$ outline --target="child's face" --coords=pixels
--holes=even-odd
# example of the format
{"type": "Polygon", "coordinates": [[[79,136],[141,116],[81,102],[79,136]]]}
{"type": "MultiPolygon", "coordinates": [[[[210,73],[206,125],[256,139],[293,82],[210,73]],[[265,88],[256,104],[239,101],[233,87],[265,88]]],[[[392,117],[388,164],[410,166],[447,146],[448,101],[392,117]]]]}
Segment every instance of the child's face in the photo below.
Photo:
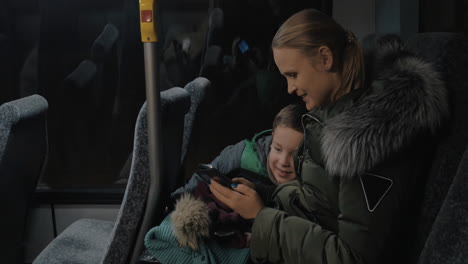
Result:
{"type": "Polygon", "coordinates": [[[271,172],[279,184],[294,180],[297,176],[295,172],[293,157],[294,152],[298,147],[302,141],[303,137],[303,133],[301,133],[291,128],[282,126],[278,126],[273,132],[273,136],[272,141],[271,148],[268,159],[268,166],[271,172]]]}

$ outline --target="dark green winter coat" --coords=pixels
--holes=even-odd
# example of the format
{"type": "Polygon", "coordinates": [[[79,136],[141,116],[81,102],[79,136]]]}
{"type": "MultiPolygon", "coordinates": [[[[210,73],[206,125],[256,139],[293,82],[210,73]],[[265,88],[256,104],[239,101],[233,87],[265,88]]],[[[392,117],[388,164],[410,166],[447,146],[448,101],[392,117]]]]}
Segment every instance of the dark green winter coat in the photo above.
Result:
{"type": "Polygon", "coordinates": [[[264,208],[258,214],[252,227],[251,258],[255,263],[307,263],[311,264],[326,263],[388,263],[393,261],[394,250],[402,238],[401,233],[408,224],[408,205],[425,150],[422,146],[431,144],[424,139],[438,128],[447,114],[448,105],[445,88],[431,65],[413,56],[395,50],[377,79],[366,89],[362,88],[353,91],[333,103],[314,109],[303,117],[303,122],[305,137],[303,146],[296,155],[300,179],[277,186],[273,196],[278,208],[264,208]]]}

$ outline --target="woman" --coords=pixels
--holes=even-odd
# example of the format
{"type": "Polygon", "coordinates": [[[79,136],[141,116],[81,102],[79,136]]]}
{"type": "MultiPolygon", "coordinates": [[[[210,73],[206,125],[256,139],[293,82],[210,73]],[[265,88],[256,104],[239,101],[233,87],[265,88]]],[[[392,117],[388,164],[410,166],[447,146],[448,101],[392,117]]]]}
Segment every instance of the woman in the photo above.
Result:
{"type": "Polygon", "coordinates": [[[295,14],[282,25],[274,37],[272,45],[275,62],[288,83],[288,92],[301,97],[310,113],[303,115],[304,138],[303,145],[296,155],[299,179],[278,186],[273,195],[278,208],[267,208],[256,192],[242,183],[232,191],[212,181],[210,188],[214,195],[246,219],[254,219],[251,242],[251,257],[254,262],[285,263],[392,263],[401,235],[408,226],[407,216],[408,206],[414,182],[420,172],[419,165],[424,155],[424,140],[430,132],[435,132],[447,114],[447,95],[442,83],[431,65],[403,51],[397,41],[382,42],[376,54],[380,72],[374,73],[375,79],[368,87],[364,86],[364,70],[362,50],[353,34],[346,31],[332,19],[319,11],[308,9],[295,14]]]}

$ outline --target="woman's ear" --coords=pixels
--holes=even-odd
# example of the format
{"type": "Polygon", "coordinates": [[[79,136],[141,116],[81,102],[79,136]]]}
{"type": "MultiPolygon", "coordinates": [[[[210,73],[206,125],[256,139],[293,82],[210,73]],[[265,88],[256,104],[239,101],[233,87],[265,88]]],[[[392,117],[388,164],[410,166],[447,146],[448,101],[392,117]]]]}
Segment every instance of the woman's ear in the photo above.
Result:
{"type": "Polygon", "coordinates": [[[320,46],[318,50],[319,51],[319,55],[320,61],[324,67],[324,68],[326,71],[330,71],[332,69],[333,65],[333,55],[329,47],[325,46],[320,46]]]}

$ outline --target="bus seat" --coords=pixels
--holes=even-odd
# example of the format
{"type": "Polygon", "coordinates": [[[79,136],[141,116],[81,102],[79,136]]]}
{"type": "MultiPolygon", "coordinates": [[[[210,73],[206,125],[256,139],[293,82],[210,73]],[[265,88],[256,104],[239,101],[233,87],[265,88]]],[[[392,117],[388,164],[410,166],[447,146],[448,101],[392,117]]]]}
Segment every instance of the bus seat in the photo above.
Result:
{"type": "Polygon", "coordinates": [[[464,148],[466,149],[454,178],[432,227],[424,248],[419,259],[419,263],[432,264],[458,264],[465,263],[468,258],[468,166],[468,148],[464,148]]]}
{"type": "Polygon", "coordinates": [[[39,93],[38,86],[38,45],[35,45],[25,59],[25,60],[19,74],[19,98],[29,96],[33,94],[39,93]]]}
{"type": "Polygon", "coordinates": [[[0,96],[0,104],[13,100],[18,98],[17,86],[19,75],[19,71],[15,60],[16,56],[16,51],[11,40],[6,36],[0,33],[0,83],[1,87],[0,96]]]}
{"type": "Polygon", "coordinates": [[[201,123],[206,113],[210,108],[207,104],[207,99],[212,90],[211,89],[211,83],[207,78],[199,77],[193,81],[186,85],[185,88],[191,95],[191,107],[189,113],[185,116],[184,136],[184,140],[182,148],[181,171],[181,175],[178,179],[177,183],[177,187],[181,185],[188,175],[192,175],[194,167],[192,162],[197,154],[197,150],[204,147],[199,145],[199,136],[205,136],[200,134],[201,123]]]}
{"type": "Polygon", "coordinates": [[[47,155],[47,145],[46,112],[48,108],[48,102],[38,94],[6,103],[0,106],[0,200],[4,202],[0,222],[3,228],[0,246],[0,252],[2,263],[24,263],[23,256],[23,248],[25,232],[25,223],[30,202],[38,180],[42,174],[46,163],[47,155]]]}
{"type": "Polygon", "coordinates": [[[77,68],[64,79],[63,86],[63,101],[67,102],[61,105],[60,111],[62,114],[60,121],[60,131],[55,139],[63,149],[61,157],[58,162],[67,173],[63,173],[64,177],[76,179],[83,175],[89,175],[87,173],[89,166],[87,160],[90,159],[103,156],[97,153],[89,148],[91,137],[89,130],[96,128],[90,126],[95,123],[89,120],[96,120],[96,110],[94,106],[93,100],[90,100],[89,96],[94,93],[94,86],[97,76],[97,64],[90,60],[84,60],[79,64],[77,68]]]}
{"type": "MultiPolygon", "coordinates": [[[[155,208],[159,208],[157,211],[157,216],[150,227],[160,224],[168,209],[173,206],[170,194],[178,187],[182,185],[184,179],[183,174],[185,170],[185,165],[188,158],[188,149],[193,145],[195,140],[193,135],[196,131],[193,130],[199,125],[201,113],[205,108],[205,101],[210,88],[210,81],[204,78],[199,77],[185,85],[184,89],[191,95],[190,108],[185,116],[183,131],[184,131],[179,165],[175,164],[177,162],[175,159],[173,168],[178,168],[179,170],[168,176],[164,175],[164,187],[165,192],[160,195],[161,201],[155,208]],[[175,177],[171,175],[177,175],[175,177]]],[[[132,257],[132,263],[140,258],[140,253],[144,251],[144,247],[143,243],[146,232],[140,232],[137,238],[136,244],[132,257]]]]}
{"type": "MultiPolygon", "coordinates": [[[[59,156],[55,155],[54,162],[50,165],[58,168],[58,174],[62,176],[54,182],[68,181],[74,184],[94,184],[98,181],[105,182],[112,182],[122,161],[115,157],[120,157],[122,152],[127,153],[131,151],[131,146],[122,151],[119,144],[115,144],[116,134],[121,130],[114,130],[111,125],[114,120],[113,109],[117,87],[117,57],[112,51],[118,36],[118,29],[111,24],[107,24],[94,42],[91,51],[87,50],[93,59],[84,59],[63,81],[63,89],[59,92],[62,100],[56,104],[59,117],[57,121],[57,128],[60,129],[54,139],[58,143],[54,151],[63,153],[59,156]]],[[[131,142],[131,138],[126,138],[125,142],[131,142]]]]}
{"type": "MultiPolygon", "coordinates": [[[[204,58],[200,70],[200,76],[208,79],[213,82],[214,86],[215,87],[222,85],[223,74],[222,74],[224,66],[223,65],[223,56],[224,54],[221,47],[217,45],[209,46],[205,52],[204,58]],[[220,84],[216,86],[215,84],[220,84]]],[[[217,88],[221,89],[222,87],[217,88]]]]}
{"type": "MultiPolygon", "coordinates": [[[[114,264],[126,263],[133,249],[140,228],[140,224],[145,216],[145,203],[154,204],[155,210],[161,207],[161,201],[157,204],[153,201],[148,201],[149,169],[147,121],[147,108],[145,103],[141,109],[136,122],[133,154],[130,176],[126,189],[124,197],[117,219],[115,223],[98,220],[79,220],[66,229],[45,248],[34,261],[35,264],[70,263],[110,263],[114,264]]],[[[164,179],[176,177],[179,169],[184,117],[190,107],[190,100],[188,92],[181,88],[172,88],[161,93],[162,132],[163,144],[163,173],[164,179]]],[[[168,196],[163,188],[163,192],[157,196],[168,196]]]]}
{"type": "MultiPolygon", "coordinates": [[[[190,95],[191,101],[189,112],[185,115],[183,139],[181,153],[181,158],[180,160],[182,165],[181,172],[184,172],[184,163],[191,157],[187,157],[188,153],[193,146],[195,140],[194,135],[197,131],[196,127],[200,121],[202,113],[201,112],[206,108],[205,105],[207,95],[211,86],[210,81],[203,77],[199,77],[185,85],[184,89],[187,90],[190,95]]],[[[115,183],[118,184],[126,184],[129,175],[132,156],[131,152],[124,165],[119,173],[119,176],[115,183]]],[[[182,176],[174,179],[175,181],[171,183],[171,186],[178,187],[182,182],[184,178],[182,176]]]]}
{"type": "Polygon", "coordinates": [[[434,146],[434,153],[431,159],[427,164],[428,172],[420,184],[424,188],[421,195],[422,199],[416,222],[416,237],[411,242],[410,263],[415,263],[426,242],[427,237],[439,212],[456,173],[459,163],[468,144],[468,108],[466,103],[468,99],[468,80],[466,76],[468,69],[468,43],[462,34],[437,32],[439,33],[423,33],[417,34],[406,41],[405,47],[424,59],[433,63],[435,67],[441,74],[449,94],[450,120],[442,127],[441,132],[435,140],[427,143],[434,146]]]}
{"type": "Polygon", "coordinates": [[[182,148],[182,156],[181,154],[182,162],[186,155],[188,146],[191,139],[192,132],[194,127],[194,123],[199,117],[200,106],[204,103],[209,89],[211,84],[209,80],[203,77],[199,77],[194,80],[186,85],[183,89],[186,89],[190,95],[191,99],[191,106],[189,111],[185,117],[184,126],[184,138],[182,148]]]}
{"type": "MultiPolygon", "coordinates": [[[[213,87],[220,91],[223,87],[222,82],[224,75],[225,68],[223,64],[223,57],[225,54],[221,46],[223,44],[224,14],[220,8],[212,8],[209,13],[208,23],[208,27],[205,44],[205,48],[203,52],[201,63],[199,71],[199,76],[209,79],[213,87]]],[[[209,104],[214,105],[216,100],[223,100],[223,98],[219,98],[219,92],[210,94],[209,104]]]]}
{"type": "Polygon", "coordinates": [[[118,39],[119,35],[119,31],[116,26],[110,23],[106,24],[101,33],[96,39],[93,44],[91,51],[91,57],[94,61],[99,62],[103,61],[111,52],[118,39]]]}
{"type": "MultiPolygon", "coordinates": [[[[86,87],[91,81],[95,79],[97,71],[97,67],[95,63],[93,61],[89,60],[85,60],[80,63],[78,67],[64,79],[64,82],[66,86],[70,86],[68,88],[78,89],[82,89],[86,87]]],[[[85,91],[80,91],[78,92],[82,93],[85,91]]]]}
{"type": "MultiPolygon", "coordinates": [[[[113,23],[108,23],[103,28],[99,36],[95,39],[91,49],[91,57],[97,66],[96,82],[90,94],[94,102],[95,114],[95,118],[101,120],[97,123],[89,122],[94,125],[96,139],[95,143],[101,156],[106,156],[106,164],[102,164],[101,169],[106,172],[109,181],[114,181],[115,177],[124,161],[126,156],[131,150],[131,136],[125,135],[128,130],[132,128],[132,123],[120,124],[122,126],[127,126],[126,130],[113,129],[116,125],[115,123],[121,121],[118,116],[121,112],[115,109],[121,102],[122,97],[118,94],[120,89],[119,82],[119,61],[121,57],[119,50],[122,41],[120,37],[119,29],[113,23]]],[[[93,168],[95,165],[91,162],[89,167],[93,168]]],[[[136,119],[136,114],[132,121],[136,119]]]]}
{"type": "MultiPolygon", "coordinates": [[[[144,63],[142,63],[142,58],[144,57],[140,34],[139,1],[125,0],[123,2],[124,17],[122,25],[119,27],[119,44],[117,49],[118,65],[118,74],[113,111],[113,117],[111,131],[118,131],[118,133],[113,133],[111,142],[119,142],[112,151],[114,158],[115,164],[123,165],[127,159],[132,150],[133,144],[131,139],[134,137],[134,123],[138,115],[141,106],[145,100],[145,90],[138,87],[145,87],[144,63]]],[[[161,91],[166,90],[176,86],[167,86],[164,90],[161,86],[161,91]]],[[[126,179],[130,175],[127,172],[126,179]]],[[[164,78],[160,78],[161,83],[164,78]]],[[[114,175],[118,175],[117,171],[114,175]]]]}
{"type": "Polygon", "coordinates": [[[199,76],[206,77],[213,83],[213,79],[223,71],[222,59],[224,52],[221,46],[223,43],[224,14],[220,8],[213,8],[209,13],[207,34],[206,38],[205,49],[202,56],[202,63],[201,63],[199,76]]]}
{"type": "Polygon", "coordinates": [[[163,138],[162,151],[163,155],[162,159],[163,169],[161,193],[157,195],[156,200],[148,200],[149,169],[149,165],[147,149],[143,147],[147,146],[147,134],[139,131],[146,131],[146,108],[144,107],[140,113],[137,123],[137,129],[135,133],[135,141],[140,141],[141,147],[134,149],[132,164],[132,170],[136,173],[131,172],[124,200],[122,204],[116,224],[111,237],[111,241],[104,259],[103,263],[113,264],[124,263],[129,259],[131,251],[137,251],[134,255],[138,256],[141,249],[137,247],[142,245],[144,236],[148,230],[140,230],[140,223],[153,214],[157,216],[153,220],[158,223],[162,221],[165,206],[169,198],[170,190],[175,189],[170,180],[175,178],[179,175],[182,139],[183,141],[184,118],[190,107],[190,95],[185,89],[179,88],[173,88],[166,91],[161,92],[162,126],[162,140],[163,138]],[[144,201],[152,208],[153,212],[145,212],[144,201]]]}
{"type": "Polygon", "coordinates": [[[223,37],[224,19],[224,12],[219,8],[213,8],[210,12],[209,16],[208,25],[208,29],[206,43],[206,48],[207,48],[214,45],[221,46],[222,44],[223,37]]]}

